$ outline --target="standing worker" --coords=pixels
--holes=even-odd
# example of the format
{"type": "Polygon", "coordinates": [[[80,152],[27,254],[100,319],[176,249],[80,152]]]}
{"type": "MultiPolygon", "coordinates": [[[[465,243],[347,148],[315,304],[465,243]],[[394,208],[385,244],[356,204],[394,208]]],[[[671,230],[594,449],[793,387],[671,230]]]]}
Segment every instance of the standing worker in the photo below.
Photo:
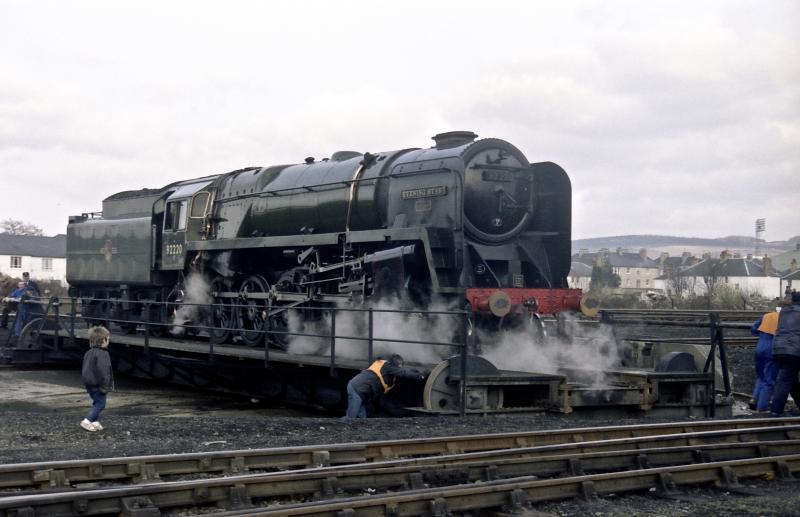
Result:
{"type": "Polygon", "coordinates": [[[365,405],[370,403],[389,392],[394,386],[398,377],[419,380],[425,380],[425,375],[415,370],[403,368],[404,361],[401,355],[393,354],[388,361],[379,359],[372,363],[368,369],[364,370],[351,379],[347,386],[348,401],[346,414],[341,420],[347,421],[357,418],[367,418],[365,405]]]}
{"type": "Polygon", "coordinates": [[[97,326],[89,329],[88,336],[90,348],[84,355],[81,373],[85,387],[92,401],[92,406],[87,415],[79,424],[82,428],[90,432],[102,431],[103,427],[99,421],[99,416],[106,405],[107,393],[113,390],[114,385],[112,365],[108,351],[110,333],[105,327],[97,326]]]}
{"type": "Polygon", "coordinates": [[[30,278],[30,272],[23,272],[22,276],[27,288],[33,291],[35,297],[40,297],[41,293],[37,282],[36,282],[30,278]]]}
{"type": "Polygon", "coordinates": [[[17,311],[19,306],[19,302],[26,290],[26,286],[24,281],[19,281],[16,289],[11,292],[2,300],[5,304],[0,321],[0,328],[7,328],[9,316],[12,311],[17,311]]]}
{"type": "Polygon", "coordinates": [[[755,364],[756,380],[753,395],[754,409],[759,412],[768,412],[778,370],[773,357],[773,339],[777,329],[780,307],[775,310],[765,314],[757,320],[751,329],[751,333],[759,338],[757,343],[754,360],[755,364]]]}
{"type": "MultiPolygon", "coordinates": [[[[793,293],[790,306],[782,309],[779,316],[777,330],[773,342],[773,355],[778,367],[778,374],[770,408],[772,415],[779,416],[783,414],[788,396],[793,387],[797,382],[797,376],[800,369],[800,293],[793,293]]],[[[799,400],[794,401],[800,404],[799,400]]]]}

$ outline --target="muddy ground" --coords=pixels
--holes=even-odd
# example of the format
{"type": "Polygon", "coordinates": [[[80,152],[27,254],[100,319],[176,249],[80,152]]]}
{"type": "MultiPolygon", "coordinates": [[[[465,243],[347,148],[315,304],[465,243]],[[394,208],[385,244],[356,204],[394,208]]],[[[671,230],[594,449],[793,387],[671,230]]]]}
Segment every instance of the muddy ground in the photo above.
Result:
{"type": "MultiPolygon", "coordinates": [[[[109,404],[101,419],[107,430],[90,434],[77,426],[88,406],[88,397],[82,388],[78,370],[25,370],[1,367],[0,375],[0,464],[33,461],[271,447],[418,437],[657,422],[664,420],[632,418],[587,418],[580,415],[544,414],[461,418],[441,417],[424,417],[400,419],[380,419],[343,423],[335,416],[322,416],[291,408],[264,407],[246,398],[216,395],[149,383],[126,377],[118,378],[117,390],[109,395],[109,404]]],[[[536,505],[538,515],[698,515],[800,515],[800,486],[755,479],[745,485],[765,495],[745,496],[714,489],[691,490],[692,500],[668,500],[656,498],[653,494],[603,498],[590,502],[565,502],[536,505]]],[[[746,418],[746,409],[740,405],[736,410],[746,418]]]]}

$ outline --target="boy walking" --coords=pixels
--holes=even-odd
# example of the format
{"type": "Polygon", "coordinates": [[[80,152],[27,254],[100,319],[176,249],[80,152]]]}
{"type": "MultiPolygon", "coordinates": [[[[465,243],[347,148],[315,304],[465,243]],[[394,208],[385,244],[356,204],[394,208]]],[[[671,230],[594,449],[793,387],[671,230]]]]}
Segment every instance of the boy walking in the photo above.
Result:
{"type": "Polygon", "coordinates": [[[85,353],[82,364],[82,379],[92,402],[92,406],[86,417],[81,421],[80,426],[87,431],[94,432],[104,430],[98,419],[101,412],[105,407],[107,393],[113,389],[113,373],[109,354],[107,350],[110,334],[108,330],[100,325],[89,329],[88,334],[90,349],[85,353]]]}

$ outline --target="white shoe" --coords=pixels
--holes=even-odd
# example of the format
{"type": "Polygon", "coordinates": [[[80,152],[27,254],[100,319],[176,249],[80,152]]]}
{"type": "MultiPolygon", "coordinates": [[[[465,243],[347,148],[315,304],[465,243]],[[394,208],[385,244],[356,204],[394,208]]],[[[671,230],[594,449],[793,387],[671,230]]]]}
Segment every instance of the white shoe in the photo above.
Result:
{"type": "Polygon", "coordinates": [[[97,421],[92,423],[93,426],[96,431],[101,431],[104,429],[102,425],[101,425],[99,421],[97,421]]]}
{"type": "Polygon", "coordinates": [[[89,419],[84,419],[80,422],[80,425],[84,430],[88,431],[93,432],[97,431],[93,423],[87,420],[89,419]]]}

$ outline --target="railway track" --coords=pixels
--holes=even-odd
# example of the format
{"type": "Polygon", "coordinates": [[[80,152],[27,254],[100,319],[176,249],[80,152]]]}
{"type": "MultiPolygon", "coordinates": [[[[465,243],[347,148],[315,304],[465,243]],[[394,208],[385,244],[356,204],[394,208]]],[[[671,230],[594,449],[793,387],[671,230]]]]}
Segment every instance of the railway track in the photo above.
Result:
{"type": "Polygon", "coordinates": [[[800,418],[762,418],[650,424],[630,426],[612,426],[480,435],[450,436],[418,439],[364,442],[292,447],[109,458],[0,465],[0,490],[17,489],[51,489],[92,482],[118,482],[122,480],[144,482],[168,476],[203,474],[238,474],[253,470],[280,470],[361,463],[401,458],[409,458],[508,449],[665,435],[678,435],[708,431],[800,425],[800,418]]]}
{"type": "MultiPolygon", "coordinates": [[[[366,457],[348,464],[289,471],[140,484],[132,486],[21,494],[0,498],[0,515],[59,515],[120,513],[134,515],[154,515],[165,509],[214,505],[242,512],[273,512],[271,508],[252,508],[253,503],[281,504],[273,511],[284,515],[416,515],[523,504],[572,496],[576,486],[583,496],[655,487],[667,491],[680,484],[714,481],[735,489],[738,477],[758,476],[768,472],[787,479],[800,470],[800,419],[742,420],[673,425],[665,424],[628,427],[628,436],[618,437],[623,428],[597,428],[505,435],[490,435],[431,440],[440,447],[420,449],[425,441],[381,442],[354,445],[353,450],[374,450],[386,453],[388,443],[416,458],[385,460],[386,455],[366,457]],[[474,452],[446,453],[466,445],[474,452]],[[521,445],[526,441],[553,444],[521,445]],[[355,494],[361,497],[341,497],[355,494]]],[[[281,450],[289,457],[299,452],[295,449],[272,449],[274,459],[281,450]]]]}

